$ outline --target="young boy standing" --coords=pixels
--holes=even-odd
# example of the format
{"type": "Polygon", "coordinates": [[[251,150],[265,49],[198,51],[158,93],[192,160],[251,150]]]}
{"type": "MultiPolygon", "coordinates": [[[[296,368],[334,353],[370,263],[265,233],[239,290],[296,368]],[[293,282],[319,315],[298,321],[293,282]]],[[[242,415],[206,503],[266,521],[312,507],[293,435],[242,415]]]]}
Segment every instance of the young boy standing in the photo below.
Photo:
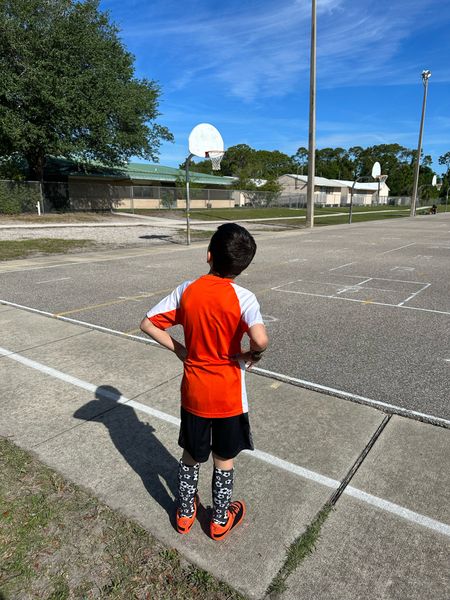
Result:
{"type": "Polygon", "coordinates": [[[256,251],[256,243],[249,232],[238,224],[230,223],[220,226],[211,238],[207,254],[207,261],[210,267],[209,273],[194,281],[186,281],[149,311],[141,323],[141,330],[168,349],[174,352],[184,364],[184,373],[181,388],[181,424],[178,444],[184,449],[179,465],[178,476],[179,487],[176,520],[178,533],[189,533],[195,519],[198,505],[197,489],[200,464],[207,461],[212,450],[214,464],[212,487],[213,513],[210,528],[211,538],[221,540],[243,519],[246,509],[244,501],[231,501],[234,477],[234,459],[242,449],[254,450],[248,416],[248,408],[245,384],[245,369],[259,359],[269,343],[256,295],[234,283],[234,279],[251,263],[256,251]],[[185,347],[170,336],[165,330],[178,323],[184,327],[185,347]],[[250,341],[250,350],[242,352],[241,339],[246,332],[250,341]]]}

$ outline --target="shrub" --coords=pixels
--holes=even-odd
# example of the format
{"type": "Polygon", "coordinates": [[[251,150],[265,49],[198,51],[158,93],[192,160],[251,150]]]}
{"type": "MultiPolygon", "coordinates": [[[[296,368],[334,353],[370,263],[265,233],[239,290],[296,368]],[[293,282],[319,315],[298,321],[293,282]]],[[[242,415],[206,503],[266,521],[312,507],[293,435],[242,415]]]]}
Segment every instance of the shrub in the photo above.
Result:
{"type": "Polygon", "coordinates": [[[40,199],[40,192],[29,184],[25,183],[10,181],[0,182],[0,213],[7,214],[19,214],[23,212],[34,212],[37,203],[40,199]]]}

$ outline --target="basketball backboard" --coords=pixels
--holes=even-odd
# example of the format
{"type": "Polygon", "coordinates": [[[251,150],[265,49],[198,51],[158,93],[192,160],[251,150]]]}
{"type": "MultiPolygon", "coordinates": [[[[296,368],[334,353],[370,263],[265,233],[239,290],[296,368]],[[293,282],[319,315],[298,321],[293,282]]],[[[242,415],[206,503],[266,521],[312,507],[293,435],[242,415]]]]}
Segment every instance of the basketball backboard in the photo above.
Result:
{"type": "Polygon", "coordinates": [[[206,158],[208,152],[224,152],[224,143],[221,134],[213,125],[206,123],[200,123],[193,128],[189,136],[189,150],[191,154],[202,158],[206,158]]]}

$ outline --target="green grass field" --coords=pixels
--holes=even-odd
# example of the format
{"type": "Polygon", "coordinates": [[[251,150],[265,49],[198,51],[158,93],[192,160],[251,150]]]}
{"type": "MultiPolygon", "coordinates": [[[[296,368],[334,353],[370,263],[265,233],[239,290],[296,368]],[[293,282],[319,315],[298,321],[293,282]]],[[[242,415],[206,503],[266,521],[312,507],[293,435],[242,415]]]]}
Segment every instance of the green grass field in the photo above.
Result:
{"type": "Polygon", "coordinates": [[[95,243],[90,240],[52,239],[48,238],[38,238],[40,239],[18,240],[10,240],[0,241],[0,261],[24,258],[30,255],[39,253],[46,254],[65,253],[70,251],[88,247],[95,246],[95,243]]]}

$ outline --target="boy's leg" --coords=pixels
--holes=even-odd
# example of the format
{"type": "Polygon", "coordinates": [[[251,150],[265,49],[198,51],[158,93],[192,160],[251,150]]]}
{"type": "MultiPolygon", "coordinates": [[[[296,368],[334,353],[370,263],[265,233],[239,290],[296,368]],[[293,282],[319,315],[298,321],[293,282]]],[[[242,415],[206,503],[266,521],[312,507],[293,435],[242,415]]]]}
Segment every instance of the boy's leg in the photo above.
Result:
{"type": "Polygon", "coordinates": [[[191,518],[195,511],[195,498],[197,491],[199,475],[200,464],[194,460],[186,450],[184,450],[183,455],[179,463],[178,472],[178,508],[179,516],[191,518]]]}
{"type": "Polygon", "coordinates": [[[214,465],[212,484],[213,516],[213,521],[218,524],[225,525],[228,519],[228,511],[232,496],[234,479],[234,463],[233,459],[224,459],[213,453],[214,465]]]}
{"type": "Polygon", "coordinates": [[[246,507],[243,501],[231,501],[233,491],[234,475],[234,458],[243,449],[253,450],[253,445],[247,413],[235,417],[212,419],[212,446],[214,462],[214,469],[212,482],[213,512],[210,531],[213,539],[218,540],[222,539],[237,525],[241,522],[245,515],[246,507]]]}

